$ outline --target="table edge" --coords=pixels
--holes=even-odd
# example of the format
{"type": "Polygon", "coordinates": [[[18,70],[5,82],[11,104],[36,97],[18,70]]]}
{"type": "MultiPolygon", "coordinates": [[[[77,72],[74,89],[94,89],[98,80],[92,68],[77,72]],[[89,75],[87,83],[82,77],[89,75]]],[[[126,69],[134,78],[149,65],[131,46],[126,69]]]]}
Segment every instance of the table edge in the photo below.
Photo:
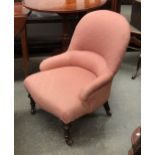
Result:
{"type": "Polygon", "coordinates": [[[36,9],[26,6],[26,5],[23,0],[22,4],[24,7],[30,10],[35,11],[47,13],[51,13],[66,14],[71,14],[83,12],[91,11],[97,9],[106,4],[107,1],[104,1],[106,2],[97,6],[88,8],[88,9],[74,10],[63,11],[59,10],[42,10],[36,9]]]}

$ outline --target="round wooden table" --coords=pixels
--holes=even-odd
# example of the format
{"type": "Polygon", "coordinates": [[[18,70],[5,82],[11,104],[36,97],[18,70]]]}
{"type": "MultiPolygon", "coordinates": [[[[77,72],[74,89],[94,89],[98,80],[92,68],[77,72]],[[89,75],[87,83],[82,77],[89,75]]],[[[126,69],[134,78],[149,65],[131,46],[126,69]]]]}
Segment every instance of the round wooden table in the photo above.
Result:
{"type": "Polygon", "coordinates": [[[98,8],[104,5],[107,1],[108,0],[24,0],[23,3],[24,6],[29,9],[33,11],[46,12],[57,13],[62,17],[63,21],[63,46],[65,46],[67,45],[67,41],[69,37],[68,32],[68,21],[67,19],[68,15],[73,14],[71,15],[78,13],[82,13],[83,16],[86,12],[87,12],[98,8]]]}
{"type": "Polygon", "coordinates": [[[32,10],[46,12],[63,13],[73,13],[77,12],[88,11],[99,7],[103,5],[104,5],[107,0],[24,0],[23,2],[24,6],[32,10]]]}

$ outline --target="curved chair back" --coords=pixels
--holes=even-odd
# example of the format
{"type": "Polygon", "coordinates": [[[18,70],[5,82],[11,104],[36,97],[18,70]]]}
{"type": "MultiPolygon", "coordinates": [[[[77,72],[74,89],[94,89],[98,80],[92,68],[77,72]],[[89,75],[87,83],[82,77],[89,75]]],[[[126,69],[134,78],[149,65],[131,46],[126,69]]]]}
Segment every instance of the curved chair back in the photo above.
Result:
{"type": "Polygon", "coordinates": [[[117,13],[111,11],[105,10],[100,10],[98,11],[94,11],[84,16],[78,24],[75,30],[68,50],[70,51],[75,50],[83,51],[85,50],[94,52],[102,56],[105,60],[112,72],[116,72],[122,59],[124,52],[125,51],[129,41],[130,35],[130,27],[128,23],[125,18],[121,15],[117,13]]]}

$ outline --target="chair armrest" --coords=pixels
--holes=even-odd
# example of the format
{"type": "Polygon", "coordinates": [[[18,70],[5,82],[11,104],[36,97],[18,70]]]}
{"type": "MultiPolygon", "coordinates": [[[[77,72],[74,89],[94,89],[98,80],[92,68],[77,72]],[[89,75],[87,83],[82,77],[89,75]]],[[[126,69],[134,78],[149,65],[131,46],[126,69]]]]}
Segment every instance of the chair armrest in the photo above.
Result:
{"type": "Polygon", "coordinates": [[[80,94],[80,98],[85,104],[86,102],[89,98],[90,97],[96,92],[106,85],[106,84],[112,80],[113,76],[112,72],[108,71],[108,72],[106,71],[105,73],[107,74],[102,75],[98,77],[91,83],[84,88],[82,90],[80,94]]]}
{"type": "Polygon", "coordinates": [[[70,64],[69,59],[69,54],[68,53],[64,53],[62,54],[48,58],[42,61],[39,68],[40,68],[41,71],[49,70],[50,69],[56,68],[64,66],[68,66],[70,64]]]}

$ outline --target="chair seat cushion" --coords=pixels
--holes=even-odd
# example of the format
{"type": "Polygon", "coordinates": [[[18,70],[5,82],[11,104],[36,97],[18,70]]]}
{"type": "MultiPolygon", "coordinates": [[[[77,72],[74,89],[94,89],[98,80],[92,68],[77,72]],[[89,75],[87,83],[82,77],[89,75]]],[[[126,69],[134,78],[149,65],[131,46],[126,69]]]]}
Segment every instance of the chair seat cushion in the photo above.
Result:
{"type": "Polygon", "coordinates": [[[79,95],[82,88],[83,88],[89,83],[96,78],[95,74],[87,70],[80,67],[74,66],[65,66],[67,67],[63,67],[50,70],[41,72],[31,75],[25,79],[24,84],[26,88],[31,95],[35,102],[43,109],[53,114],[63,121],[64,123],[68,123],[87,113],[89,113],[89,110],[85,107],[84,107],[79,98],[79,95]]]}

